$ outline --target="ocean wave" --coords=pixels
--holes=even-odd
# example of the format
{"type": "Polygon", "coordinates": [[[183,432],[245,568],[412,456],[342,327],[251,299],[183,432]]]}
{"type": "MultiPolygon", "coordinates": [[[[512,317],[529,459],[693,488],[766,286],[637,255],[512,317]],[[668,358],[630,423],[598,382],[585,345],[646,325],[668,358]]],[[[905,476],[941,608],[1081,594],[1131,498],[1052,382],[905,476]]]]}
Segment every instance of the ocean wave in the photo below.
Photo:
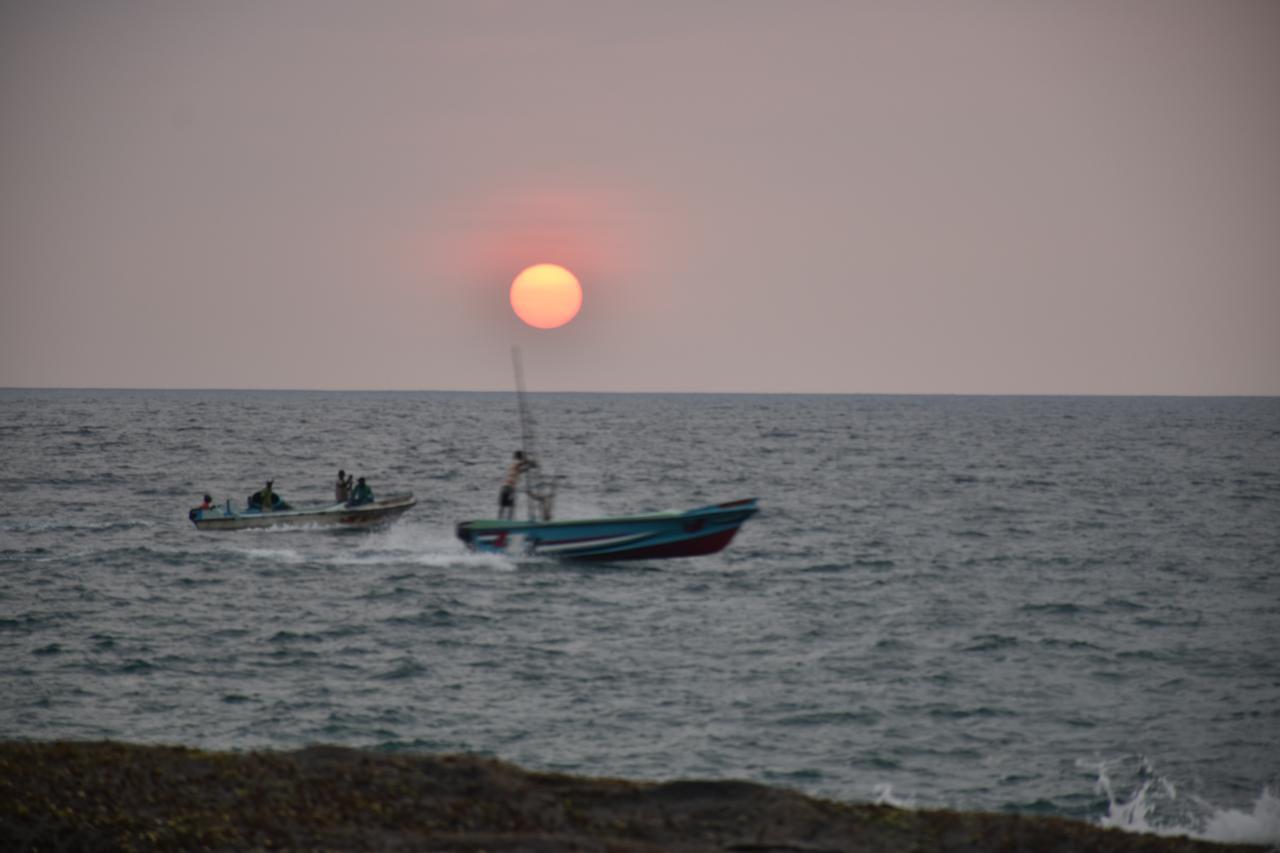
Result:
{"type": "Polygon", "coordinates": [[[1108,799],[1107,812],[1097,821],[1104,827],[1165,836],[1186,836],[1214,842],[1244,844],[1280,844],[1280,794],[1268,786],[1262,790],[1248,809],[1218,805],[1196,794],[1183,792],[1174,780],[1157,772],[1153,763],[1144,756],[1131,756],[1121,759],[1097,763],[1079,762],[1080,767],[1097,771],[1096,791],[1108,799]],[[1133,788],[1128,794],[1120,793],[1114,777],[1121,774],[1133,775],[1128,784],[1133,788]]]}
{"type": "Polygon", "coordinates": [[[819,727],[849,725],[863,726],[875,724],[885,716],[877,711],[868,709],[860,711],[813,711],[790,714],[775,720],[774,724],[786,727],[819,727]]]}
{"type": "Polygon", "coordinates": [[[873,802],[878,805],[886,805],[898,808],[913,809],[917,807],[917,799],[913,796],[903,796],[894,791],[894,785],[887,783],[879,783],[873,786],[873,802]]]}
{"type": "Polygon", "coordinates": [[[372,676],[374,680],[383,681],[397,681],[409,679],[429,674],[430,669],[426,666],[411,658],[404,658],[395,662],[394,666],[388,670],[372,676]]]}
{"type": "Polygon", "coordinates": [[[961,708],[950,706],[939,706],[928,709],[928,716],[935,718],[953,720],[1001,718],[1015,718],[1021,716],[1020,712],[1006,708],[982,706],[970,708],[961,708]]]}
{"type": "Polygon", "coordinates": [[[1071,762],[1094,749],[1150,749],[1182,774],[1175,803],[1153,782],[1147,821],[1231,837],[1232,827],[1265,826],[1279,781],[1272,758],[1280,670],[1270,648],[1277,543],[1264,513],[1277,499],[1276,402],[790,399],[769,405],[739,397],[567,398],[572,415],[550,415],[544,454],[567,474],[559,514],[580,517],[727,499],[754,482],[770,505],[722,555],[691,560],[589,565],[471,553],[453,536],[453,521],[490,512],[509,448],[489,428],[510,421],[510,401],[500,396],[226,394],[199,395],[65,396],[63,425],[106,424],[110,433],[48,441],[24,434],[0,483],[15,493],[0,524],[1,625],[15,737],[165,739],[221,748],[286,748],[323,735],[323,716],[338,710],[345,741],[508,751],[618,776],[636,768],[679,776],[722,769],[754,776],[813,768],[822,779],[795,778],[824,796],[866,798],[877,781],[932,807],[1046,810],[1093,822],[1129,807],[1146,783],[1128,765],[1110,770],[1114,797],[1101,796],[1071,762]],[[334,461],[419,494],[420,506],[386,529],[336,534],[317,528],[199,534],[185,518],[193,494],[243,495],[262,468],[298,493],[325,494],[334,461]],[[201,453],[138,414],[142,402],[166,424],[218,423],[201,453]],[[1196,452],[1150,457],[1134,451],[1171,438],[1196,452]],[[377,706],[415,708],[411,719],[362,715],[377,706]],[[1193,788],[1219,807],[1183,813],[1193,788]],[[105,456],[95,448],[109,436],[128,446],[105,456]],[[1230,495],[1269,495],[1272,503],[1229,501],[1230,495]],[[1199,420],[1200,408],[1221,411],[1214,425],[1199,420]],[[772,431],[796,435],[783,442],[757,436],[772,431]],[[415,674],[409,654],[431,670],[415,674]]]}
{"type": "Polygon", "coordinates": [[[1028,604],[1022,605],[1019,609],[1027,613],[1064,615],[1077,615],[1083,613],[1091,612],[1093,608],[1083,606],[1070,602],[1045,602],[1047,603],[1028,604]]]}
{"type": "Polygon", "coordinates": [[[0,523],[0,533],[52,533],[81,532],[104,533],[154,528],[156,523],[146,520],[91,522],[80,522],[58,521],[46,519],[8,519],[0,523]]]}
{"type": "Polygon", "coordinates": [[[842,573],[847,571],[852,567],[847,563],[821,563],[813,565],[800,567],[798,571],[808,574],[825,574],[842,573]]]}
{"type": "Polygon", "coordinates": [[[1014,647],[1019,643],[1018,637],[995,634],[985,634],[972,637],[968,644],[959,646],[959,650],[963,652],[985,652],[1014,647]]]}

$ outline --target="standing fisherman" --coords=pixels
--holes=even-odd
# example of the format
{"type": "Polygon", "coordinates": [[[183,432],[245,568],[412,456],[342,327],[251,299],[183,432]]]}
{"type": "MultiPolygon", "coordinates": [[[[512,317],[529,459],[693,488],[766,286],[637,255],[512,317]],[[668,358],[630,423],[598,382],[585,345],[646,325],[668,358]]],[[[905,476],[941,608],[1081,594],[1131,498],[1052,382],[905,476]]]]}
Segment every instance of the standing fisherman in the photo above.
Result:
{"type": "Polygon", "coordinates": [[[536,465],[536,463],[526,460],[523,451],[516,450],[513,455],[513,461],[508,470],[507,476],[501,488],[499,499],[499,520],[511,520],[514,514],[516,486],[521,475],[536,465]]]}
{"type": "Polygon", "coordinates": [[[335,485],[335,500],[340,503],[344,503],[348,501],[351,495],[352,485],[352,475],[347,475],[343,469],[339,469],[338,476],[335,485]]]}

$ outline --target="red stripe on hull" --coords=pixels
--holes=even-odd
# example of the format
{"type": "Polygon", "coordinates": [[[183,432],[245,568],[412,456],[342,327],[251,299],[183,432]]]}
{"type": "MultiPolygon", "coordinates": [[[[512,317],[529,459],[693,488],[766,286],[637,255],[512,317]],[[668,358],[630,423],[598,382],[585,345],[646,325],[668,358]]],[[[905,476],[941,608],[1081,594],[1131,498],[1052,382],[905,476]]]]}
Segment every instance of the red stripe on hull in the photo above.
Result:
{"type": "Polygon", "coordinates": [[[739,528],[735,527],[706,536],[657,545],[602,554],[582,555],[566,555],[573,559],[606,561],[695,556],[715,553],[725,548],[732,540],[739,528]]]}

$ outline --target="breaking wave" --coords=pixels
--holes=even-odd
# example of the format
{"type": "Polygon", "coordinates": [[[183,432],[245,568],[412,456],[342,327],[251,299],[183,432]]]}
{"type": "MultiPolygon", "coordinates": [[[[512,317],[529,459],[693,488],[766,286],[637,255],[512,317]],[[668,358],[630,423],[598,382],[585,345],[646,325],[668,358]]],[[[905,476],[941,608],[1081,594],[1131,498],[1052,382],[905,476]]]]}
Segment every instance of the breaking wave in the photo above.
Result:
{"type": "Polygon", "coordinates": [[[1081,765],[1098,771],[1096,790],[1108,798],[1108,811],[1098,822],[1104,827],[1165,836],[1186,836],[1214,842],[1244,844],[1280,844],[1280,793],[1268,787],[1262,790],[1248,810],[1217,805],[1198,795],[1185,790],[1171,779],[1157,772],[1152,763],[1143,756],[1093,765],[1081,765]],[[1136,788],[1127,794],[1118,792],[1115,776],[1132,771],[1128,765],[1136,764],[1136,788]]]}

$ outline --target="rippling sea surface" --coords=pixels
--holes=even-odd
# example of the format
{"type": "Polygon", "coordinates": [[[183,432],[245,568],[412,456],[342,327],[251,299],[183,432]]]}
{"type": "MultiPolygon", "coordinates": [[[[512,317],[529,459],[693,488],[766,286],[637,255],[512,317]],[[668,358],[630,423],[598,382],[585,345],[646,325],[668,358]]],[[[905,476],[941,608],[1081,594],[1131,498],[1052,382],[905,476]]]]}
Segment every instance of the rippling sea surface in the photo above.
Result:
{"type": "Polygon", "coordinates": [[[12,739],[112,739],[224,749],[288,749],[319,742],[390,751],[473,751],[539,769],[650,779],[742,778],[844,800],[1065,815],[1098,823],[1232,840],[1280,840],[1280,399],[532,394],[540,454],[561,481],[561,517],[679,508],[755,496],[763,507],[722,554],[685,560],[579,565],[470,555],[451,533],[456,521],[494,515],[498,486],[520,435],[514,394],[3,390],[0,409],[0,736],[12,739]],[[239,503],[266,478],[293,504],[327,499],[338,467],[366,476],[378,493],[414,491],[420,504],[389,529],[371,532],[286,531],[196,532],[185,516],[203,492],[239,503]]]}

